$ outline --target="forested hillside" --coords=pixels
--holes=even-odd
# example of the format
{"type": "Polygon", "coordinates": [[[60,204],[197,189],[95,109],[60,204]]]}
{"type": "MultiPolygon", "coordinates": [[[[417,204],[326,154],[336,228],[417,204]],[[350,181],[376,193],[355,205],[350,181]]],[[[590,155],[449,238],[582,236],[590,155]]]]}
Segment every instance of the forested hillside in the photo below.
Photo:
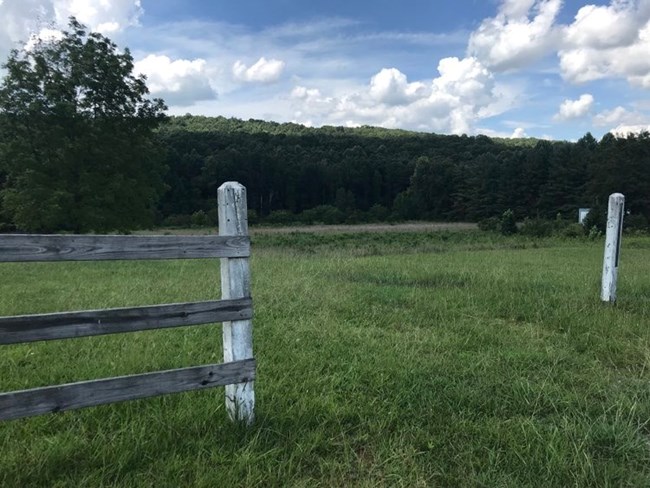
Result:
{"type": "Polygon", "coordinates": [[[306,221],[402,219],[479,220],[512,209],[518,219],[526,217],[555,217],[558,212],[571,219],[575,218],[578,207],[604,205],[610,192],[623,192],[626,196],[626,208],[635,214],[650,218],[650,134],[621,139],[608,134],[599,142],[588,133],[576,143],[522,140],[518,142],[494,140],[484,136],[450,136],[366,127],[357,128],[325,127],[314,129],[294,124],[189,116],[173,117],[158,133],[167,149],[167,192],[159,205],[159,219],[175,222],[200,210],[210,215],[216,206],[216,190],[221,181],[238,180],[248,187],[249,205],[256,215],[271,221],[292,220],[291,214],[301,214],[306,221]]]}
{"type": "MultiPolygon", "coordinates": [[[[588,133],[575,143],[539,140],[499,140],[481,136],[451,136],[367,127],[353,128],[332,127],[308,128],[300,125],[187,115],[168,119],[155,133],[159,171],[150,172],[156,179],[164,172],[165,188],[157,202],[151,199],[151,221],[159,225],[215,225],[217,187],[227,180],[237,180],[247,186],[251,221],[286,223],[294,221],[332,223],[419,219],[479,221],[511,209],[518,221],[528,217],[555,218],[559,212],[566,219],[575,220],[578,207],[604,207],[609,193],[622,192],[638,227],[650,221],[650,133],[620,139],[608,134],[599,142],[588,133]]],[[[76,229],[74,220],[64,225],[42,224],[23,228],[13,217],[22,213],[8,210],[19,179],[9,177],[8,169],[25,165],[15,158],[0,165],[0,230],[58,231],[76,229]]],[[[119,202],[125,199],[119,183],[94,179],[93,199],[73,199],[70,204],[74,214],[96,214],[95,201],[113,201],[118,211],[114,218],[102,217],[106,223],[114,221],[116,230],[133,229],[133,220],[120,218],[129,212],[119,210],[119,202]]],[[[75,189],[60,186],[77,180],[70,167],[48,167],[50,177],[39,179],[39,187],[21,189],[30,199],[52,212],[64,212],[65,206],[51,204],[44,196],[72,194],[75,189]]],[[[93,156],[98,148],[77,151],[88,161],[85,172],[102,170],[93,156]]],[[[122,179],[139,174],[137,159],[132,157],[122,179]]],[[[108,225],[94,229],[89,220],[83,229],[104,231],[108,225]]],[[[144,165],[153,163],[141,158],[144,165]]]]}

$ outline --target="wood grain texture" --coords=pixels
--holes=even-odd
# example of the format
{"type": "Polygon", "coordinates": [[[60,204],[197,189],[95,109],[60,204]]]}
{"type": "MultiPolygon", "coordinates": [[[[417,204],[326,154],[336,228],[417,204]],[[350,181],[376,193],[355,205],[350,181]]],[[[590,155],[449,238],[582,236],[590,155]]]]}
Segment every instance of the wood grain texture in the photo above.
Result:
{"type": "Polygon", "coordinates": [[[72,261],[117,260],[173,259],[244,257],[250,256],[250,242],[248,236],[132,236],[68,235],[27,235],[0,235],[0,262],[33,261],[72,261]]]}
{"type": "Polygon", "coordinates": [[[248,298],[233,300],[221,300],[111,309],[29,315],[4,317],[0,317],[0,344],[12,344],[16,343],[70,338],[164,328],[185,326],[227,321],[248,319],[252,317],[252,300],[248,298]]]}
{"type": "Polygon", "coordinates": [[[8,420],[43,414],[149,397],[250,381],[255,377],[255,359],[249,359],[230,363],[208,365],[164,371],[96,380],[4,393],[0,394],[0,420],[8,420]]]}
{"type": "MultiPolygon", "coordinates": [[[[248,234],[247,210],[247,192],[244,186],[236,182],[227,182],[219,187],[218,194],[219,234],[226,236],[244,236],[248,234]]],[[[252,322],[249,318],[244,320],[228,321],[223,322],[223,349],[225,362],[242,360],[253,357],[253,345],[252,322]]],[[[251,285],[250,266],[248,258],[221,259],[221,287],[223,299],[238,299],[251,297],[251,285]]],[[[227,385],[225,389],[226,397],[226,406],[230,416],[234,420],[242,420],[249,424],[254,421],[254,408],[255,400],[253,381],[247,383],[227,385]]]]}

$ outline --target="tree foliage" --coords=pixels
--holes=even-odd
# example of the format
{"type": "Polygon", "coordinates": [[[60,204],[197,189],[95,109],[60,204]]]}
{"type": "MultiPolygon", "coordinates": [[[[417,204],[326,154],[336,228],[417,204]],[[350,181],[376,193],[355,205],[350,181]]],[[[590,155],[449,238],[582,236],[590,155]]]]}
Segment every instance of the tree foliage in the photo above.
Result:
{"type": "Polygon", "coordinates": [[[207,211],[216,206],[216,188],[223,181],[235,179],[248,186],[249,204],[263,220],[276,210],[298,213],[323,205],[335,206],[346,214],[346,219],[360,213],[370,220],[372,207],[379,206],[396,219],[481,220],[500,216],[510,208],[518,219],[531,218],[555,219],[559,211],[568,220],[577,221],[577,208],[606,203],[609,194],[616,191],[626,194],[626,206],[632,213],[650,218],[650,137],[646,134],[621,138],[606,136],[599,142],[589,133],[575,143],[563,141],[526,140],[526,144],[502,143],[483,136],[446,136],[369,127],[351,128],[333,127],[311,128],[298,125],[214,117],[173,117],[158,134],[169,149],[168,165],[171,169],[167,183],[173,189],[162,199],[161,215],[190,214],[199,209],[207,211]]]}
{"type": "Polygon", "coordinates": [[[2,183],[2,211],[18,228],[29,231],[100,231],[128,229],[147,225],[152,222],[158,200],[164,189],[164,155],[156,145],[152,132],[164,118],[165,105],[162,100],[145,98],[148,92],[144,77],[133,75],[133,60],[128,48],[121,53],[111,40],[97,33],[88,33],[83,25],[71,17],[68,29],[55,41],[39,41],[12,52],[4,66],[7,73],[0,87],[0,173],[5,174],[2,183]]]}

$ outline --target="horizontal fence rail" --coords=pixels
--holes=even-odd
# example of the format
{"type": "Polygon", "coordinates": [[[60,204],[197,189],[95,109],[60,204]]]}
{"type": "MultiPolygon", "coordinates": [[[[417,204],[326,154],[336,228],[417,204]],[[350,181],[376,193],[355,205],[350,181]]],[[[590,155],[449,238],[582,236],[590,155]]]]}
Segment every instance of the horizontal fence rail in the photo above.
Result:
{"type": "Polygon", "coordinates": [[[93,235],[15,235],[0,235],[0,262],[69,261],[174,259],[221,258],[240,258],[250,256],[250,241],[248,236],[133,236],[93,235]]]}
{"type": "Polygon", "coordinates": [[[194,325],[218,322],[251,319],[253,314],[251,298],[243,299],[221,300],[123,308],[42,314],[0,317],[0,344],[12,344],[45,340],[50,340],[109,334],[194,325]]]}
{"type": "Polygon", "coordinates": [[[8,420],[99,405],[206,388],[224,385],[251,382],[255,377],[255,359],[247,359],[221,364],[215,364],[96,380],[10,392],[0,394],[0,420],[8,420]]]}
{"type": "Polygon", "coordinates": [[[254,382],[256,365],[252,350],[252,301],[250,291],[250,239],[248,235],[246,189],[237,182],[226,182],[218,188],[220,235],[200,236],[13,235],[0,235],[0,263],[19,262],[221,258],[221,278],[222,300],[155,305],[134,307],[0,317],[0,345],[91,336],[222,322],[224,363],[184,368],[0,393],[0,420],[6,420],[216,386],[225,386],[226,410],[231,418],[251,424],[254,419],[254,382]]]}

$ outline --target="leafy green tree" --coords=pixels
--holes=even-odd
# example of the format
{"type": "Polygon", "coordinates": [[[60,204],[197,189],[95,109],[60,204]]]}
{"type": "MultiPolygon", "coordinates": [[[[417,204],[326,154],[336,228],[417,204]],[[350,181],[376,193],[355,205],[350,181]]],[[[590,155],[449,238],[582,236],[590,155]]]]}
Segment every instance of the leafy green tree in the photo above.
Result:
{"type": "Polygon", "coordinates": [[[133,75],[133,60],[128,48],[121,53],[111,40],[97,33],[88,33],[83,25],[71,17],[68,28],[59,40],[37,42],[12,51],[4,65],[7,74],[0,85],[0,141],[0,172],[6,175],[2,196],[2,206],[17,227],[27,231],[92,231],[125,230],[151,224],[156,204],[165,187],[162,179],[164,172],[163,156],[155,143],[153,131],[165,118],[163,100],[145,98],[148,93],[144,77],[133,75]]]}

